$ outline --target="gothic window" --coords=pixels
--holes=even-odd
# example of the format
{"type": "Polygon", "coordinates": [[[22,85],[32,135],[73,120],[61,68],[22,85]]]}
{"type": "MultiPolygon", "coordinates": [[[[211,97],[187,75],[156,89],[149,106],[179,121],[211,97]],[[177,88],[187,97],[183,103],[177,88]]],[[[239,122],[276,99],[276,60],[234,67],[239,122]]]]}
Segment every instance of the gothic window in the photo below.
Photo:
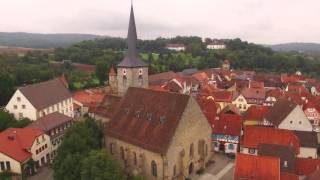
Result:
{"type": "Polygon", "coordinates": [[[126,87],[127,85],[127,77],[125,76],[123,76],[123,86],[126,87]]]}
{"type": "Polygon", "coordinates": [[[157,177],[157,166],[154,160],[153,162],[152,160],[151,165],[151,172],[152,176],[157,177]]]}
{"type": "Polygon", "coordinates": [[[124,161],[125,158],[124,151],[123,147],[120,147],[121,160],[122,158],[124,161]]]}
{"type": "Polygon", "coordinates": [[[140,77],[143,73],[143,70],[141,69],[139,69],[139,75],[140,77]]]}
{"type": "Polygon", "coordinates": [[[190,146],[190,152],[189,153],[190,157],[193,157],[194,155],[194,147],[193,142],[190,146]]]}
{"type": "Polygon", "coordinates": [[[135,152],[133,152],[134,160],[134,165],[137,165],[137,156],[135,152]]]}
{"type": "Polygon", "coordinates": [[[143,79],[142,75],[139,75],[138,80],[138,84],[141,88],[143,85],[143,79]]]}

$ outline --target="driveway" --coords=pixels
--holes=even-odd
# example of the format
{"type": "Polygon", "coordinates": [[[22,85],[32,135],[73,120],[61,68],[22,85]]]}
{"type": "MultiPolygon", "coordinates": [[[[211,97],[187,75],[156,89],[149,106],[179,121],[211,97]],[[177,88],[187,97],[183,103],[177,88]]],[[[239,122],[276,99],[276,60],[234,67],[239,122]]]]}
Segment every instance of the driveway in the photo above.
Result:
{"type": "Polygon", "coordinates": [[[53,180],[53,171],[50,167],[46,166],[48,167],[43,167],[37,172],[38,173],[34,175],[27,178],[27,180],[53,180]]]}

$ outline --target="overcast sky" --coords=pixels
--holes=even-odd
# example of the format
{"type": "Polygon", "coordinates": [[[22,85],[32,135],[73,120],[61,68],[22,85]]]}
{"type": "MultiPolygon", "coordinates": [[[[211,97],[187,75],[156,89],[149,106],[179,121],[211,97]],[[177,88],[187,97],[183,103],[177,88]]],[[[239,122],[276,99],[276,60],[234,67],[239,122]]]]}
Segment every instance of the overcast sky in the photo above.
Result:
{"type": "MultiPolygon", "coordinates": [[[[234,38],[239,37],[250,42],[263,43],[304,42],[320,42],[320,0],[134,0],[134,6],[139,39],[150,39],[158,37],[172,37],[178,35],[195,35],[203,37],[220,38],[234,38]]],[[[84,33],[126,37],[129,16],[130,0],[0,0],[0,31],[7,32],[64,33],[84,33]]]]}

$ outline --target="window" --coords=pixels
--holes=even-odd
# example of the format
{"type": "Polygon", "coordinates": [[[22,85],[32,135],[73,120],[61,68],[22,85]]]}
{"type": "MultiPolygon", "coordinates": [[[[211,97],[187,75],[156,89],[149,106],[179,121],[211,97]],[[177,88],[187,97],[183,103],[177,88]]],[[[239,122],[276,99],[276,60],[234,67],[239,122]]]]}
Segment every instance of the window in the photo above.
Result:
{"type": "Polygon", "coordinates": [[[26,107],[26,105],[22,105],[22,109],[25,109],[26,107]]]}
{"type": "Polygon", "coordinates": [[[36,150],[36,154],[40,153],[38,152],[40,151],[36,150]]]}
{"type": "Polygon", "coordinates": [[[110,143],[110,152],[113,156],[114,152],[114,144],[112,143],[110,143]]]}
{"type": "Polygon", "coordinates": [[[134,155],[133,159],[134,157],[134,165],[137,165],[137,156],[135,152],[133,152],[133,157],[134,155]]]}
{"type": "Polygon", "coordinates": [[[4,162],[0,162],[1,171],[5,171],[5,169],[4,162]]]}
{"type": "Polygon", "coordinates": [[[11,171],[9,170],[11,170],[11,165],[9,161],[6,161],[6,166],[7,170],[11,171]]]}
{"type": "Polygon", "coordinates": [[[143,85],[143,78],[141,74],[138,78],[138,84],[141,88],[143,85]]]}
{"type": "Polygon", "coordinates": [[[124,151],[123,147],[120,147],[121,160],[122,158],[124,161],[125,158],[124,151]]]}
{"type": "Polygon", "coordinates": [[[283,163],[283,167],[288,167],[288,161],[284,161],[283,163]]]}
{"type": "Polygon", "coordinates": [[[127,77],[125,76],[123,76],[123,86],[126,87],[127,85],[127,77]]]}
{"type": "Polygon", "coordinates": [[[19,97],[17,97],[17,101],[20,102],[21,100],[21,98],[19,97]]]}
{"type": "Polygon", "coordinates": [[[251,154],[255,154],[255,149],[251,148],[249,148],[249,153],[251,154]]]}
{"type": "Polygon", "coordinates": [[[290,124],[294,123],[292,122],[294,121],[290,121],[290,124]]]}
{"type": "Polygon", "coordinates": [[[151,165],[151,172],[152,176],[157,177],[157,166],[154,160],[153,162],[152,160],[151,165]]]}
{"type": "Polygon", "coordinates": [[[190,146],[190,150],[189,153],[190,157],[193,157],[194,155],[194,147],[193,142],[190,146]]]}
{"type": "Polygon", "coordinates": [[[299,121],[299,124],[302,124],[302,121],[299,121]]]}
{"type": "Polygon", "coordinates": [[[17,105],[14,105],[13,108],[16,109],[17,109],[17,105]]]}
{"type": "Polygon", "coordinates": [[[36,140],[38,145],[40,142],[38,138],[36,140]]]}
{"type": "Polygon", "coordinates": [[[19,119],[22,119],[23,117],[23,113],[19,113],[19,119]]]}
{"type": "Polygon", "coordinates": [[[234,144],[228,144],[228,149],[230,150],[234,150],[234,144]]]}
{"type": "Polygon", "coordinates": [[[54,110],[54,106],[51,107],[52,111],[53,113],[55,109],[54,110]]]}
{"type": "Polygon", "coordinates": [[[176,165],[174,165],[173,170],[173,176],[176,176],[176,165]]]}

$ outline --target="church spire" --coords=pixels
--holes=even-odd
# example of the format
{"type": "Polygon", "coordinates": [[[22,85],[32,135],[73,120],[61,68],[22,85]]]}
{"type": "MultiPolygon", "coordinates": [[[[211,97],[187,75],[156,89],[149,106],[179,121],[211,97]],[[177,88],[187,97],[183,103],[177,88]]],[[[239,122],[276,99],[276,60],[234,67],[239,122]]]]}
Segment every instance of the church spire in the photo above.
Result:
{"type": "Polygon", "coordinates": [[[134,12],[132,2],[131,0],[131,8],[129,24],[127,39],[127,44],[128,48],[126,56],[123,60],[123,61],[118,64],[118,67],[144,67],[149,66],[141,60],[140,61],[139,54],[137,48],[137,42],[138,42],[137,38],[137,34],[135,22],[134,12]]]}

